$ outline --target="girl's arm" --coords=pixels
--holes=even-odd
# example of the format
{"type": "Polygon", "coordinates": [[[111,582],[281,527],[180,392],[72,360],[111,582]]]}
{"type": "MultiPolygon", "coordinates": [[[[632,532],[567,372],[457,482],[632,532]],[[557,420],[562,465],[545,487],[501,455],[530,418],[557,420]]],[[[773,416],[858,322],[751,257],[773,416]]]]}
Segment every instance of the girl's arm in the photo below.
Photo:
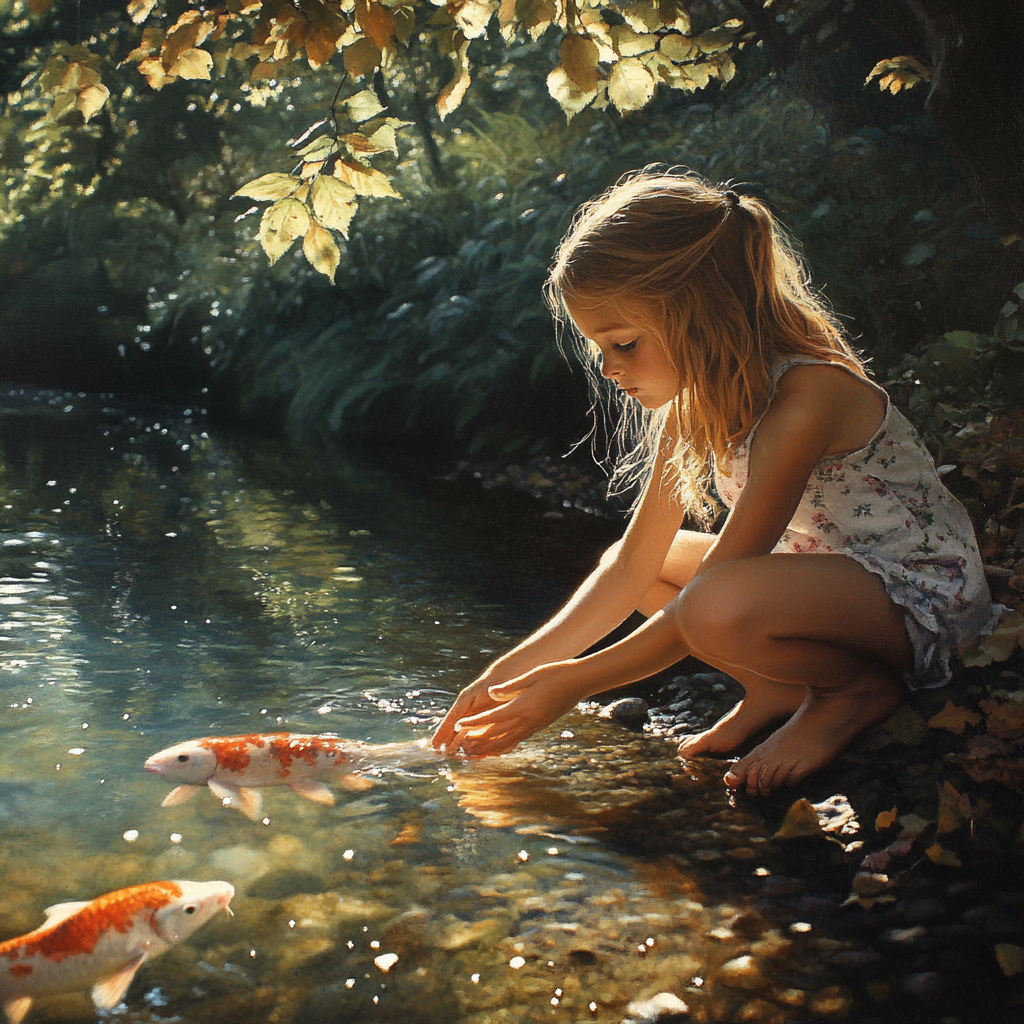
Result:
{"type": "MultiPolygon", "coordinates": [[[[779,388],[768,415],[760,423],[751,449],[748,480],[722,531],[701,564],[698,576],[723,561],[769,553],[791,520],[815,465],[845,437],[846,413],[841,380],[838,394],[831,386],[828,370],[823,378],[810,367],[811,374],[796,375],[779,388]]],[[[545,665],[490,690],[491,697],[507,703],[458,724],[462,748],[473,755],[502,753],[572,708],[581,699],[647,677],[690,654],[671,603],[624,640],[585,658],[545,665]]]]}
{"type": "Polygon", "coordinates": [[[541,665],[574,657],[608,634],[634,611],[659,575],[672,541],[683,520],[683,510],[673,496],[671,485],[665,481],[665,455],[672,439],[666,426],[648,487],[619,544],[613,549],[615,557],[605,557],[557,613],[523,642],[491,664],[475,682],[464,688],[434,734],[432,744],[438,748],[456,749],[461,744],[454,727],[457,721],[495,708],[498,702],[489,695],[489,688],[516,678],[541,665]]]}

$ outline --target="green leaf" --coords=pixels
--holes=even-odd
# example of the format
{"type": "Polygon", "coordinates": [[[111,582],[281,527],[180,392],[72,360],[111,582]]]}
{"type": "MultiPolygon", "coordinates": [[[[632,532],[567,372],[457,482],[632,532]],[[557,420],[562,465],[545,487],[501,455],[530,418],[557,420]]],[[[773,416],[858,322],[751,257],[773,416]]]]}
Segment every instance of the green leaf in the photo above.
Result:
{"type": "Polygon", "coordinates": [[[294,175],[278,172],[273,172],[264,175],[244,185],[233,194],[232,198],[243,197],[266,201],[274,201],[286,198],[299,188],[302,183],[302,179],[294,175]]]}

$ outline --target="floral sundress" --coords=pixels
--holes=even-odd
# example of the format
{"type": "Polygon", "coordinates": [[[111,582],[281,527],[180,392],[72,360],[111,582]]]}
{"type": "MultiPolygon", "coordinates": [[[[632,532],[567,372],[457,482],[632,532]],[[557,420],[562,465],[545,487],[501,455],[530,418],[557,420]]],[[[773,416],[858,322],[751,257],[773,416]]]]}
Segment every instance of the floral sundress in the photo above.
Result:
{"type": "MultiPolygon", "coordinates": [[[[952,677],[951,659],[962,646],[997,623],[1002,607],[992,603],[972,525],[964,508],[939,480],[932,457],[907,419],[892,404],[883,390],[869,381],[885,397],[886,409],[881,425],[865,447],[844,455],[829,455],[814,468],[793,518],[773,549],[773,553],[836,553],[848,556],[882,579],[888,595],[902,610],[914,654],[914,669],[904,677],[910,689],[944,686],[952,677]]],[[[715,487],[721,499],[731,510],[748,478],[750,447],[758,425],[715,471],[715,487]]],[[[840,364],[803,357],[790,357],[773,367],[773,385],[794,365],[832,365],[847,369],[840,364]]]]}

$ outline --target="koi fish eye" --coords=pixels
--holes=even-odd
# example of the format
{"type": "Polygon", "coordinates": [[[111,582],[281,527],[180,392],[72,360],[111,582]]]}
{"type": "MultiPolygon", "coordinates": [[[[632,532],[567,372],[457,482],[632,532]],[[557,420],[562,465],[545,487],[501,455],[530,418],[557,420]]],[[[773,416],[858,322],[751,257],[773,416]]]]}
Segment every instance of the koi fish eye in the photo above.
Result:
{"type": "Polygon", "coordinates": [[[177,756],[177,760],[182,763],[186,762],[190,759],[188,755],[181,754],[177,756]]]}
{"type": "Polygon", "coordinates": [[[188,915],[191,915],[195,913],[197,908],[195,905],[188,905],[183,908],[183,912],[188,915]]]}

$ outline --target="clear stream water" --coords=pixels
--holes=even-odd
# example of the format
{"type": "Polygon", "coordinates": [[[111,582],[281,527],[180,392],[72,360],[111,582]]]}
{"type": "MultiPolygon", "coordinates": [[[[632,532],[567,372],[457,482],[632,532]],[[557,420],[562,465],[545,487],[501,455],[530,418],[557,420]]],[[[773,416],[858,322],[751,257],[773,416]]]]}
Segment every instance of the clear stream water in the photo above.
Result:
{"type": "MultiPolygon", "coordinates": [[[[671,744],[577,710],[508,757],[468,763],[432,760],[410,769],[382,763],[368,792],[337,791],[336,807],[316,805],[285,789],[264,790],[263,821],[252,822],[204,792],[184,806],[160,808],[169,786],[141,769],[146,756],[184,739],[261,731],[327,732],[376,743],[425,738],[456,692],[494,655],[543,619],[592,562],[598,542],[516,498],[433,484],[343,458],[311,468],[271,441],[229,437],[210,426],[200,404],[161,407],[142,400],[13,389],[0,402],[0,940],[33,929],[48,905],[159,878],[226,879],[237,888],[233,919],[224,915],[142,970],[113,1016],[123,1020],[238,1021],[622,1021],[633,1002],[668,993],[687,1004],[693,1020],[839,1019],[866,996],[825,965],[845,944],[820,936],[792,901],[765,918],[751,906],[773,880],[773,843],[756,817],[730,804],[716,767],[705,775],[676,763],[671,744]],[[386,953],[399,957],[386,972],[374,961],[386,953]]],[[[93,1020],[96,1015],[84,992],[40,1002],[31,1020],[93,1020]]]]}

